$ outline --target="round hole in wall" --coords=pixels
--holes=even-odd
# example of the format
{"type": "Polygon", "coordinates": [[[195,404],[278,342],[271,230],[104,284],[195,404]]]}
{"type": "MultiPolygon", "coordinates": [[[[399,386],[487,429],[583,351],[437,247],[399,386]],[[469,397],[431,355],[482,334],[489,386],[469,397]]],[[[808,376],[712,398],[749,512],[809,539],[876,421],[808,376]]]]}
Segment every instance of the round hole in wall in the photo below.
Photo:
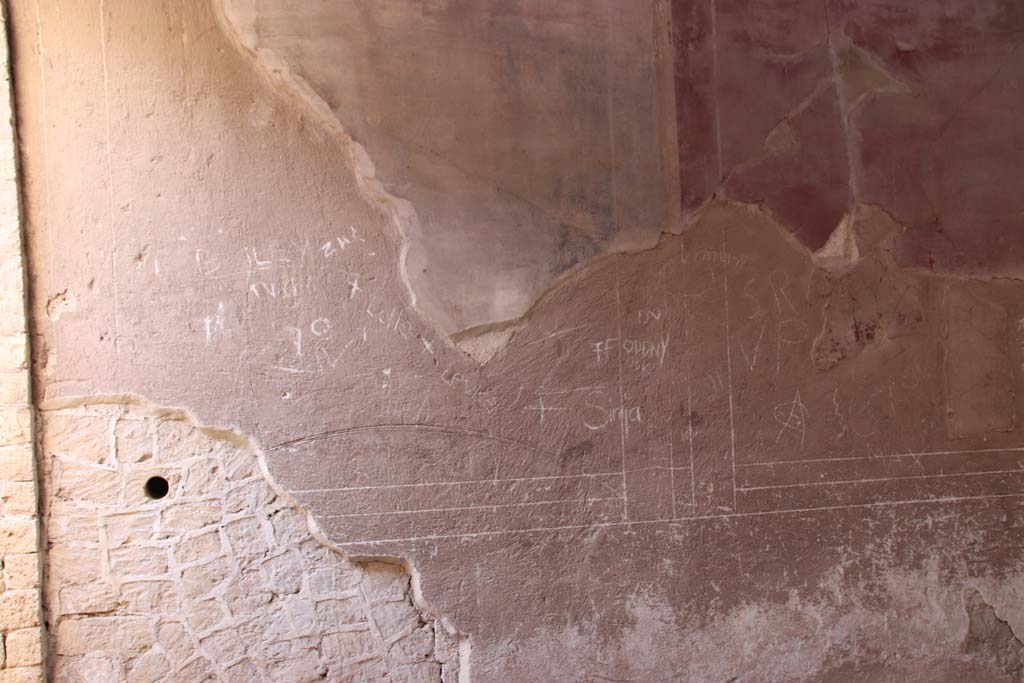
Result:
{"type": "Polygon", "coordinates": [[[159,476],[155,476],[148,479],[145,484],[145,492],[148,497],[152,499],[160,499],[166,496],[169,492],[169,482],[164,478],[159,476]]]}

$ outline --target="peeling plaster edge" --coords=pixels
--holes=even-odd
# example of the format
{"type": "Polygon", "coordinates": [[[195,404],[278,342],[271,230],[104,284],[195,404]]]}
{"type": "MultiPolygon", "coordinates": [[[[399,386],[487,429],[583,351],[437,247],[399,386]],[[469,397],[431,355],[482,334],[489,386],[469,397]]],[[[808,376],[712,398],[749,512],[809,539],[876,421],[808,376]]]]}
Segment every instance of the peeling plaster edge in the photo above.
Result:
{"type": "MultiPolygon", "coordinates": [[[[323,546],[332,552],[357,564],[377,562],[400,566],[410,577],[410,590],[414,607],[424,616],[431,618],[444,629],[448,636],[456,641],[459,659],[458,681],[452,683],[470,683],[471,641],[470,636],[458,630],[447,617],[429,603],[423,595],[420,574],[417,568],[406,558],[389,556],[349,555],[329,539],[310,512],[276,481],[269,471],[264,450],[254,439],[237,428],[215,427],[203,423],[195,413],[187,408],[163,406],[136,394],[124,393],[65,397],[43,400],[35,406],[36,411],[41,413],[93,406],[111,406],[132,407],[149,416],[186,423],[207,437],[247,451],[255,457],[264,479],[278,497],[305,517],[310,534],[323,546]]],[[[44,430],[40,430],[36,437],[41,438],[44,430]]],[[[42,517],[38,516],[38,523],[42,525],[42,517]]]]}
{"type": "Polygon", "coordinates": [[[398,273],[408,295],[410,306],[428,327],[451,345],[451,335],[436,321],[417,307],[418,298],[408,273],[408,260],[411,242],[408,227],[419,227],[419,219],[413,204],[408,200],[388,192],[382,180],[377,177],[375,165],[367,149],[348,132],[327,103],[305,79],[291,70],[286,61],[271,49],[258,47],[253,37],[241,33],[225,5],[228,0],[209,0],[222,33],[235,47],[240,55],[248,58],[254,71],[259,75],[278,93],[281,88],[308,111],[329,134],[341,143],[347,154],[359,188],[364,198],[370,205],[382,208],[397,232],[399,239],[398,273]]]}
{"type": "MultiPolygon", "coordinates": [[[[419,228],[419,217],[412,202],[387,191],[365,146],[353,138],[325,101],[305,79],[290,68],[285,60],[273,50],[258,46],[254,37],[241,32],[238,27],[242,22],[233,19],[226,0],[210,0],[222,32],[241,55],[248,57],[254,69],[278,92],[281,87],[315,117],[328,133],[346,147],[360,190],[371,205],[384,207],[399,236],[399,274],[407,292],[411,308],[425,324],[450,346],[481,368],[506,348],[518,329],[526,322],[538,301],[592,264],[608,256],[640,253],[657,248],[663,234],[680,235],[689,227],[691,214],[684,215],[679,197],[670,192],[671,206],[659,232],[648,235],[634,231],[623,234],[587,260],[562,273],[516,317],[494,321],[467,328],[456,329],[437,320],[418,306],[419,299],[408,273],[408,261],[411,244],[409,228],[419,228]],[[463,349],[465,341],[496,330],[512,330],[508,339],[481,359],[463,349]]],[[[674,72],[665,65],[671,61],[671,51],[665,41],[671,34],[671,15],[664,0],[657,0],[652,23],[668,30],[655,32],[655,71],[661,80],[670,80],[674,72]]],[[[665,181],[669,186],[679,186],[679,168],[671,165],[665,181]]],[[[663,131],[670,139],[676,135],[674,120],[667,119],[663,131]]],[[[667,101],[658,101],[661,108],[668,106],[667,101]]],[[[674,88],[670,88],[674,107],[674,88]]]]}

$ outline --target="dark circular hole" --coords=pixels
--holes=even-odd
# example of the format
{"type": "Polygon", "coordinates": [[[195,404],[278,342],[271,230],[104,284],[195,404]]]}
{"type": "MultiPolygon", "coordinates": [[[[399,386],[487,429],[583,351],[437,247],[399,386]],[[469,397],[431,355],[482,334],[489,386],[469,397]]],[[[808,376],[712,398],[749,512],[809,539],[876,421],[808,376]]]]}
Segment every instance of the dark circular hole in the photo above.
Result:
{"type": "Polygon", "coordinates": [[[152,499],[160,499],[166,496],[169,492],[169,482],[164,478],[159,476],[155,476],[148,479],[145,484],[145,491],[147,496],[152,499]]]}

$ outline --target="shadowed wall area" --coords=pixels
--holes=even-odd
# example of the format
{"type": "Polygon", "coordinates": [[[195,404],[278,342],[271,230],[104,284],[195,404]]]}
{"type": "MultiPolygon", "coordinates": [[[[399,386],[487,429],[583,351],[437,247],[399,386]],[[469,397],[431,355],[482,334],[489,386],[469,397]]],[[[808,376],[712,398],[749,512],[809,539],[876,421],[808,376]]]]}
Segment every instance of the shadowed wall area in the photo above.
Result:
{"type": "MultiPolygon", "coordinates": [[[[53,681],[542,681],[1005,682],[1021,679],[1024,624],[1024,399],[1019,389],[1024,375],[1024,195],[1017,190],[1024,16],[1015,3],[876,0],[519,0],[207,0],[34,0],[9,6],[37,433],[34,470],[10,474],[25,495],[21,555],[44,551],[41,606],[46,669],[53,681]]],[[[32,617],[23,638],[36,633],[38,581],[19,588],[32,617]]],[[[23,668],[38,680],[42,647],[23,668]]]]}

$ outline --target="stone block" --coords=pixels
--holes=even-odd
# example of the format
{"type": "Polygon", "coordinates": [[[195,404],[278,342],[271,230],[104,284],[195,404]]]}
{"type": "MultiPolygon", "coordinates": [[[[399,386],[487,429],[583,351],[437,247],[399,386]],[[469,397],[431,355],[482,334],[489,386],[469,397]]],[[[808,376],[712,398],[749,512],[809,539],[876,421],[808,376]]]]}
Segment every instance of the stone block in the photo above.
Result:
{"type": "Polygon", "coordinates": [[[116,505],[119,500],[121,487],[120,478],[114,469],[95,465],[61,459],[55,459],[52,464],[51,475],[51,484],[54,495],[58,498],[109,505],[116,505]]]}
{"type": "Polygon", "coordinates": [[[262,480],[251,479],[238,484],[229,489],[224,497],[224,508],[226,513],[233,514],[253,514],[262,507],[270,504],[274,497],[272,489],[262,480]]]}
{"type": "MultiPolygon", "coordinates": [[[[43,683],[44,679],[42,666],[32,666],[30,667],[22,667],[0,670],[0,683],[43,683]]],[[[80,679],[83,680],[119,680],[112,678],[96,678],[94,679],[80,679]]]]}
{"type": "Polygon", "coordinates": [[[195,457],[201,454],[210,452],[211,446],[209,438],[191,424],[184,421],[169,419],[158,420],[156,426],[157,448],[157,459],[161,462],[174,462],[195,457]]]}
{"type": "Polygon", "coordinates": [[[287,508],[278,512],[271,517],[271,521],[274,531],[275,542],[279,546],[296,545],[311,536],[305,514],[291,508],[287,508]]]}
{"type": "Polygon", "coordinates": [[[0,370],[0,405],[26,405],[30,403],[30,394],[29,375],[24,369],[18,369],[13,371],[4,371],[0,370]]]}
{"type": "Polygon", "coordinates": [[[0,407],[0,446],[6,446],[31,442],[32,410],[26,406],[14,406],[12,407],[0,407]]]}
{"type": "MultiPolygon", "coordinates": [[[[58,598],[56,606],[50,601],[51,609],[59,615],[87,615],[108,613],[118,608],[119,602],[112,586],[104,581],[98,580],[86,583],[57,587],[58,598]]],[[[47,587],[53,589],[52,585],[47,587]]]]}
{"type": "Polygon", "coordinates": [[[289,551],[265,561],[262,565],[267,576],[268,585],[272,587],[273,591],[282,594],[298,593],[301,588],[303,575],[301,562],[296,553],[289,551]]]}
{"type": "Polygon", "coordinates": [[[441,680],[441,665],[433,662],[424,662],[397,667],[389,673],[389,677],[398,683],[434,683],[441,680]]]}
{"type": "Polygon", "coordinates": [[[31,445],[23,444],[0,448],[0,481],[23,482],[31,482],[34,478],[34,454],[31,445]]]}
{"type": "Polygon", "coordinates": [[[425,624],[405,635],[392,645],[391,654],[406,662],[425,661],[433,655],[435,646],[435,637],[433,625],[425,624]]]}
{"type": "Polygon", "coordinates": [[[128,670],[127,683],[159,683],[166,680],[171,671],[170,661],[158,651],[150,650],[133,662],[128,670]]]}
{"type": "Polygon", "coordinates": [[[200,643],[205,653],[218,662],[224,663],[233,661],[245,656],[246,652],[244,645],[237,633],[229,629],[224,629],[201,639],[200,643]]]}
{"type": "Polygon", "coordinates": [[[97,548],[70,547],[65,545],[54,545],[47,551],[46,558],[49,585],[62,586],[91,583],[99,580],[102,575],[103,557],[101,551],[97,548]]]}
{"type": "Polygon", "coordinates": [[[226,587],[224,596],[228,606],[232,613],[238,615],[247,615],[257,613],[272,600],[273,595],[266,587],[266,581],[261,571],[251,569],[242,571],[237,580],[226,587]]]}
{"type": "Polygon", "coordinates": [[[37,552],[37,528],[36,521],[32,519],[0,519],[0,556],[5,556],[11,554],[20,554],[37,552]]]}
{"type": "Polygon", "coordinates": [[[238,559],[248,561],[264,557],[271,551],[272,545],[271,539],[272,530],[256,517],[250,517],[232,521],[225,526],[225,531],[233,553],[238,559]]]}
{"type": "Polygon", "coordinates": [[[123,499],[126,506],[138,508],[169,503],[178,496],[181,477],[180,472],[167,466],[162,467],[153,465],[132,471],[126,479],[123,488],[123,499]],[[168,482],[169,490],[165,497],[158,499],[152,498],[147,490],[147,482],[153,477],[161,477],[168,482]]]}
{"type": "Polygon", "coordinates": [[[219,558],[211,562],[182,569],[181,586],[184,593],[188,598],[193,599],[203,596],[224,584],[233,580],[235,573],[233,564],[225,558],[219,558]]]}
{"type": "Polygon", "coordinates": [[[185,616],[187,623],[195,633],[201,633],[215,628],[227,619],[229,615],[220,602],[214,599],[209,599],[194,604],[186,611],[185,616]]]}
{"type": "Polygon", "coordinates": [[[6,652],[6,667],[18,667],[39,665],[42,661],[41,628],[35,627],[11,631],[7,633],[4,641],[6,652]]]}
{"type": "Polygon", "coordinates": [[[104,463],[111,455],[109,432],[110,418],[98,415],[69,410],[42,413],[41,440],[43,452],[47,457],[58,455],[65,459],[76,460],[96,464],[104,463]]]}
{"type": "Polygon", "coordinates": [[[232,481],[239,481],[253,479],[263,481],[263,476],[256,456],[250,451],[233,447],[226,444],[218,449],[225,476],[232,481]]]}
{"type": "Polygon", "coordinates": [[[166,575],[168,571],[168,564],[167,549],[161,546],[141,546],[133,545],[109,550],[110,565],[112,574],[121,578],[128,576],[142,576],[154,578],[158,576],[166,575]]]}
{"type": "Polygon", "coordinates": [[[221,517],[221,509],[217,503],[210,501],[202,502],[188,502],[174,503],[162,511],[161,520],[161,531],[164,536],[193,531],[197,531],[220,521],[221,517]]]}
{"type": "Polygon", "coordinates": [[[32,517],[36,516],[36,488],[33,482],[5,482],[0,485],[0,501],[2,501],[2,511],[4,516],[32,517]]]}
{"type": "Polygon", "coordinates": [[[318,601],[315,607],[318,619],[325,630],[330,630],[339,625],[362,623],[366,621],[367,614],[360,600],[355,598],[345,600],[331,599],[318,601]]]}
{"type": "Polygon", "coordinates": [[[197,656],[187,662],[179,669],[174,673],[170,680],[176,683],[196,683],[206,681],[212,681],[216,680],[211,663],[205,657],[197,656]]]}
{"type": "Polygon", "coordinates": [[[38,626],[40,617],[40,593],[35,590],[8,590],[0,595],[0,629],[6,630],[38,626]]]}
{"type": "Polygon", "coordinates": [[[26,335],[22,334],[0,336],[0,367],[7,371],[28,370],[26,335]]]}
{"type": "MultiPolygon", "coordinates": [[[[106,532],[108,545],[114,549],[128,543],[135,544],[153,539],[159,515],[156,511],[133,511],[124,513],[111,514],[103,517],[102,524],[106,532]]],[[[55,518],[58,515],[50,515],[55,518]]]]}
{"type": "MultiPolygon", "coordinates": [[[[152,646],[154,638],[152,619],[145,617],[119,616],[94,616],[89,618],[79,619],[60,619],[56,627],[53,650],[56,654],[65,656],[84,655],[99,652],[110,652],[126,658],[137,656],[152,646]]],[[[105,679],[86,679],[90,680],[107,680],[105,679]]]]}
{"type": "Polygon", "coordinates": [[[382,563],[368,563],[365,567],[366,571],[362,580],[362,585],[368,600],[372,603],[404,601],[409,588],[409,576],[397,565],[382,563]]]}
{"type": "Polygon", "coordinates": [[[100,540],[100,530],[99,518],[96,512],[83,503],[52,498],[45,502],[45,523],[47,531],[47,539],[51,546],[56,547],[69,542],[80,544],[98,544],[100,540]]]}
{"type": "Polygon", "coordinates": [[[253,662],[247,659],[234,664],[225,671],[225,675],[227,683],[250,683],[254,681],[258,681],[265,680],[265,676],[253,662]]]}
{"type": "Polygon", "coordinates": [[[332,661],[345,662],[377,656],[382,656],[377,642],[367,626],[365,629],[331,633],[323,635],[322,647],[324,655],[332,661]]]}
{"type": "Polygon", "coordinates": [[[123,463],[135,464],[153,461],[156,448],[156,434],[152,422],[148,419],[138,419],[121,417],[116,420],[114,428],[114,436],[115,450],[118,462],[123,463]]]}
{"type": "Polygon", "coordinates": [[[25,553],[23,554],[11,554],[3,558],[3,565],[4,583],[7,589],[22,590],[35,589],[39,587],[39,555],[35,553],[25,553]]]}
{"type": "Polygon", "coordinates": [[[317,613],[313,602],[298,595],[289,595],[284,597],[285,610],[291,621],[294,632],[300,635],[312,635],[318,633],[317,613]]]}
{"type": "Polygon", "coordinates": [[[225,487],[225,481],[220,469],[220,466],[214,458],[205,458],[192,462],[184,473],[182,491],[185,496],[197,496],[220,495],[225,487]]]}
{"type": "Polygon", "coordinates": [[[157,640],[161,647],[166,652],[176,661],[185,661],[192,655],[195,645],[181,623],[170,621],[158,624],[157,633],[157,640]]]}
{"type": "Polygon", "coordinates": [[[164,615],[177,614],[180,610],[180,606],[173,582],[167,581],[135,581],[122,584],[120,592],[120,601],[125,611],[130,614],[147,615],[159,614],[164,615]]]}
{"type": "Polygon", "coordinates": [[[210,560],[222,553],[223,549],[219,530],[210,530],[210,531],[193,534],[180,538],[173,547],[174,561],[180,566],[203,560],[210,560]]]}

